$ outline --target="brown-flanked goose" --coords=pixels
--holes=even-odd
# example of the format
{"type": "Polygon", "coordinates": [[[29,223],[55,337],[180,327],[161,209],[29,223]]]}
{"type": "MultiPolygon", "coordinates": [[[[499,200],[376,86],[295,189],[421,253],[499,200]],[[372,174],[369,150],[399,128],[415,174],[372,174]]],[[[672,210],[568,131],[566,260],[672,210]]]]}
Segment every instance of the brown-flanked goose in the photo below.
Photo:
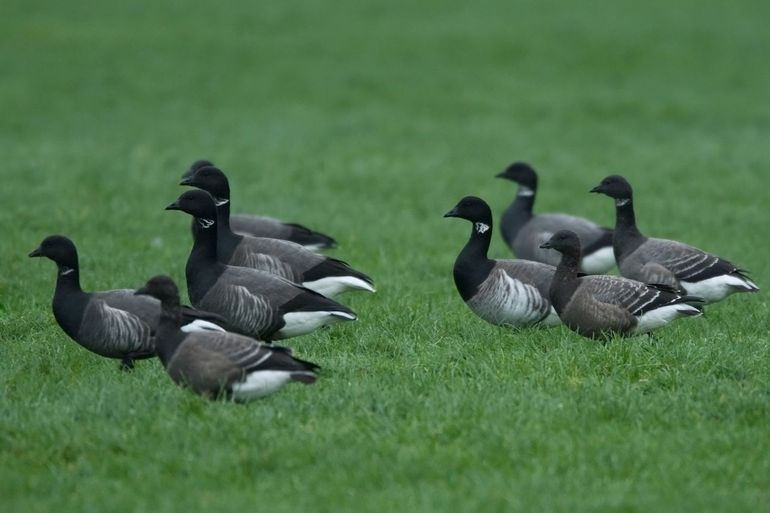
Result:
{"type": "Polygon", "coordinates": [[[524,260],[494,260],[487,257],[492,231],[492,215],[488,204],[478,197],[466,196],[443,217],[456,217],[468,220],[473,223],[470,238],[456,259],[453,274],[457,290],[468,307],[477,315],[491,324],[518,327],[537,325],[547,327],[559,324],[559,319],[548,298],[548,292],[555,268],[546,264],[524,260]]]}
{"type": "Polygon", "coordinates": [[[167,372],[177,384],[187,386],[200,395],[213,399],[223,395],[238,401],[246,401],[272,394],[289,382],[314,383],[319,369],[317,365],[293,357],[289,348],[267,345],[248,337],[228,332],[202,332],[186,333],[180,329],[181,315],[178,290],[174,282],[167,276],[155,276],[134,294],[145,296],[151,296],[160,301],[162,308],[156,338],[157,353],[167,372]]]}
{"type": "MultiPolygon", "coordinates": [[[[230,226],[235,233],[257,237],[266,237],[292,241],[299,244],[312,251],[317,251],[336,248],[337,244],[336,240],[329,236],[296,223],[287,223],[271,217],[241,214],[235,214],[230,217],[230,226]]],[[[207,160],[199,160],[194,162],[183,176],[184,180],[198,169],[215,165],[207,160]]]]}
{"type": "Polygon", "coordinates": [[[230,191],[227,176],[219,169],[212,166],[199,167],[193,174],[183,178],[180,184],[197,187],[211,194],[217,206],[218,223],[217,234],[217,252],[219,260],[225,264],[252,268],[276,274],[331,298],[347,290],[362,290],[374,292],[373,281],[365,274],[352,268],[341,260],[321,255],[293,242],[274,238],[248,236],[232,233],[230,226],[230,191]]]}
{"type": "MultiPolygon", "coordinates": [[[[58,268],[58,275],[52,305],[54,316],[59,325],[67,335],[84,348],[103,357],[119,359],[123,368],[133,368],[133,360],[149,358],[155,355],[155,334],[160,315],[160,302],[152,298],[134,296],[134,289],[120,289],[90,293],[82,291],[79,279],[79,265],[76,247],[69,238],[59,235],[53,235],[44,239],[38,248],[30,253],[29,257],[46,257],[55,262],[58,268]]],[[[216,322],[223,323],[224,319],[219,316],[185,307],[180,307],[184,317],[186,331],[201,330],[225,331],[216,322]]]]}
{"type": "Polygon", "coordinates": [[[558,264],[560,257],[557,252],[539,247],[560,229],[568,229],[578,234],[584,253],[581,263],[581,269],[587,274],[603,274],[610,270],[615,264],[612,247],[612,231],[584,218],[558,213],[533,215],[533,207],[537,194],[538,177],[534,169],[526,163],[515,162],[495,177],[508,179],[519,184],[517,196],[501,217],[501,231],[503,238],[516,257],[554,265],[558,264]]]}
{"type": "Polygon", "coordinates": [[[560,252],[562,256],[551,285],[549,295],[552,303],[563,323],[577,333],[590,338],[608,338],[613,335],[630,336],[651,332],[680,317],[701,315],[701,310],[688,303],[702,303],[702,299],[694,296],[683,296],[666,287],[646,284],[626,278],[606,275],[579,276],[580,243],[576,234],[568,230],[561,230],[542,246],[560,252]]]}
{"type": "Polygon", "coordinates": [[[273,274],[253,269],[222,264],[217,257],[217,214],[214,200],[209,193],[201,190],[191,190],[184,193],[165,209],[183,211],[195,217],[197,227],[194,231],[194,244],[186,265],[187,286],[191,303],[197,308],[216,313],[224,317],[233,331],[262,340],[269,341],[303,335],[327,325],[343,321],[353,321],[357,317],[352,310],[322,295],[273,274]]]}
{"type": "Polygon", "coordinates": [[[740,269],[728,261],[677,241],[644,237],[637,228],[633,203],[633,191],[628,181],[621,176],[613,175],[607,177],[590,191],[608,195],[616,201],[616,223],[613,242],[615,257],[622,275],[629,278],[649,283],[662,284],[692,295],[702,297],[706,303],[717,302],[736,292],[757,292],[759,288],[747,275],[745,270],[740,269]]]}

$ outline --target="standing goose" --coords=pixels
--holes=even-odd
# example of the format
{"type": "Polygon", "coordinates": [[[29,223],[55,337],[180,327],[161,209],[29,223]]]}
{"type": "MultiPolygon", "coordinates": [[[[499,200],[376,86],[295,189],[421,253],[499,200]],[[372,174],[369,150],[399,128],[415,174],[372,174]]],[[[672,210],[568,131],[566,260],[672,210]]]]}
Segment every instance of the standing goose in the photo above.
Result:
{"type": "MultiPolygon", "coordinates": [[[[336,248],[337,244],[336,240],[329,236],[312,230],[300,224],[284,222],[268,216],[240,215],[236,214],[230,217],[230,226],[235,233],[257,237],[266,237],[291,241],[301,245],[312,251],[317,251],[336,248]]],[[[205,160],[198,160],[193,163],[183,175],[183,180],[191,176],[200,168],[214,166],[212,162],[205,160]]],[[[229,189],[227,197],[218,198],[218,202],[229,201],[229,189]]]]}
{"type": "Polygon", "coordinates": [[[548,291],[555,269],[550,265],[524,260],[491,260],[487,256],[492,234],[492,215],[488,204],[478,197],[466,196],[443,217],[458,217],[472,222],[472,228],[470,238],[456,259],[453,272],[456,287],[463,300],[474,313],[491,324],[518,327],[537,325],[549,327],[559,324],[559,319],[548,298],[548,291]]]}
{"type": "Polygon", "coordinates": [[[186,277],[190,300],[194,306],[223,316],[234,331],[263,340],[275,340],[307,334],[323,326],[338,322],[355,320],[356,316],[352,310],[322,295],[273,274],[248,268],[225,265],[217,260],[217,214],[214,199],[206,191],[192,190],[184,193],[165,209],[183,211],[193,216],[198,224],[194,232],[194,244],[186,265],[186,277]]]}
{"type": "Polygon", "coordinates": [[[662,284],[692,295],[702,297],[706,303],[717,302],[736,292],[755,292],[759,290],[758,286],[749,279],[745,270],[740,269],[728,261],[677,241],[644,237],[637,228],[634,213],[632,188],[626,179],[621,176],[614,175],[607,177],[590,191],[608,195],[616,201],[616,223],[613,247],[620,271],[623,276],[645,282],[662,284]]]}
{"type": "Polygon", "coordinates": [[[615,264],[612,248],[612,230],[600,226],[584,218],[559,213],[534,215],[533,210],[537,189],[538,178],[534,169],[526,163],[516,162],[495,177],[508,179],[519,184],[517,196],[501,217],[501,232],[504,240],[518,258],[537,261],[556,266],[561,258],[557,252],[541,248],[541,245],[560,229],[569,229],[577,233],[585,252],[581,264],[581,269],[588,274],[603,274],[610,270],[615,264]]]}
{"type": "Polygon", "coordinates": [[[701,310],[687,303],[701,303],[703,299],[692,296],[683,296],[666,287],[646,284],[630,279],[606,275],[579,276],[579,265],[581,254],[579,238],[573,231],[561,230],[542,246],[559,251],[562,255],[550,288],[550,299],[562,322],[574,331],[588,338],[607,338],[612,335],[630,336],[650,332],[679,317],[701,315],[701,310]]]}
{"type": "Polygon", "coordinates": [[[353,269],[346,263],[340,260],[320,255],[294,242],[273,238],[239,235],[232,232],[230,226],[230,193],[228,180],[222,171],[212,166],[199,167],[193,174],[183,178],[180,184],[197,187],[211,194],[217,206],[217,254],[221,263],[237,266],[248,267],[273,273],[329,297],[333,297],[348,290],[364,290],[374,293],[373,282],[367,275],[353,269]]]}
{"type": "Polygon", "coordinates": [[[291,381],[312,384],[317,380],[318,365],[294,358],[288,348],[266,345],[246,336],[225,332],[202,332],[186,333],[180,329],[180,312],[178,288],[168,276],[156,276],[149,280],[145,286],[136,291],[136,295],[148,295],[160,300],[162,307],[156,339],[157,354],[168,373],[176,384],[189,386],[196,393],[212,399],[223,394],[236,400],[245,401],[269,395],[291,381]]]}
{"type": "MultiPolygon", "coordinates": [[[[155,355],[155,333],[160,315],[160,301],[147,297],[135,297],[133,289],[121,289],[88,293],[83,291],[80,286],[78,256],[74,243],[64,236],[53,235],[44,239],[38,248],[30,253],[28,257],[47,257],[57,264],[58,274],[52,307],[55,319],[66,334],[81,346],[103,357],[120,359],[123,368],[133,368],[133,360],[149,358],[155,355]]],[[[198,329],[224,331],[214,323],[225,321],[221,317],[185,307],[182,311],[186,324],[183,329],[190,331],[198,329]]]]}

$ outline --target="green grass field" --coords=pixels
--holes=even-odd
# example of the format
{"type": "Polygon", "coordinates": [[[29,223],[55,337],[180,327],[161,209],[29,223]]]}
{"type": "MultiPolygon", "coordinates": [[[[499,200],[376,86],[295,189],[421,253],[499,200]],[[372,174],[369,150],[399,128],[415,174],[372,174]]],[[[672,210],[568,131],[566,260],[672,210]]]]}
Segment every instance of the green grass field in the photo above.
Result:
{"type": "MultiPolygon", "coordinates": [[[[487,325],[466,308],[455,291],[450,269],[471,228],[467,222],[441,217],[466,193],[483,196],[498,215],[514,195],[514,186],[492,177],[513,160],[529,160],[542,173],[537,211],[568,211],[612,224],[612,201],[586,192],[607,174],[622,173],[635,185],[638,221],[645,233],[682,240],[737,261],[767,291],[770,184],[769,2],[628,1],[334,2],[129,3],[8,1],[0,18],[1,271],[0,300],[0,508],[3,512],[254,511],[288,512],[585,511],[770,511],[770,349],[767,293],[735,296],[708,309],[705,318],[679,321],[651,340],[639,337],[598,346],[563,328],[515,333],[487,325]],[[166,272],[182,283],[190,241],[188,216],[162,210],[184,190],[176,185],[187,165],[196,158],[211,158],[231,175],[234,209],[303,222],[338,237],[340,248],[333,253],[374,276],[379,292],[342,297],[361,317],[354,323],[289,341],[299,355],[323,365],[322,379],[313,387],[294,386],[249,405],[205,401],[173,385],[157,361],[141,362],[131,374],[75,345],[56,325],[49,307],[56,275],[53,262],[25,257],[47,234],[65,233],[78,244],[85,290],[140,286],[149,276],[166,272]]],[[[497,234],[492,255],[509,256],[497,234]]]]}

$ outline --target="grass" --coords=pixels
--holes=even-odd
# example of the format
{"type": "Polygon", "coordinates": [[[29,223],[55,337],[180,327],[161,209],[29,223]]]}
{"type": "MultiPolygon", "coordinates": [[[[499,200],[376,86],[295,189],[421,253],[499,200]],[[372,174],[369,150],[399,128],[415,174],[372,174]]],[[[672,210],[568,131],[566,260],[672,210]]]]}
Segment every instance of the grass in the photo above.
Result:
{"type": "MultiPolygon", "coordinates": [[[[567,211],[612,224],[611,201],[586,192],[608,173],[623,173],[635,186],[640,227],[648,234],[677,238],[733,259],[768,288],[770,125],[767,2],[606,2],[356,2],[192,3],[10,2],[3,7],[0,96],[2,271],[0,278],[0,491],[3,511],[184,511],[205,509],[262,511],[757,511],[770,509],[770,351],[767,295],[741,295],[709,308],[706,318],[676,323],[651,340],[642,337],[600,346],[563,329],[514,333],[487,325],[469,313],[454,290],[450,268],[469,231],[468,223],[440,217],[465,194],[481,195],[500,213],[515,191],[492,176],[513,160],[528,160],[541,170],[540,211],[567,211]],[[137,286],[160,271],[181,280],[190,242],[187,217],[162,209],[182,191],[175,183],[195,158],[211,158],[231,175],[234,211],[260,212],[306,223],[339,238],[337,255],[375,276],[379,293],[343,298],[360,316],[359,322],[290,341],[298,354],[324,366],[323,378],[313,387],[292,386],[260,402],[244,406],[204,401],[172,385],[157,361],[141,363],[132,374],[83,350],[61,333],[50,312],[55,266],[25,257],[48,233],[66,233],[78,243],[85,289],[137,286]]],[[[496,235],[493,255],[508,255],[496,235]]]]}

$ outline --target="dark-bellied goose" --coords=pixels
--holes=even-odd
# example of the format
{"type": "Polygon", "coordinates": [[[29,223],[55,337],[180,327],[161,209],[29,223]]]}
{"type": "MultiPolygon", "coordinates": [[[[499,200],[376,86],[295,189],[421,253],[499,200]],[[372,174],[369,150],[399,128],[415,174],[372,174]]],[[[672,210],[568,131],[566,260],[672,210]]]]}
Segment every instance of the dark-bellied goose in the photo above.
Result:
{"type": "Polygon", "coordinates": [[[650,332],[679,317],[700,315],[702,311],[688,303],[702,303],[702,299],[692,296],[683,296],[663,286],[649,285],[630,279],[606,275],[579,276],[579,265],[581,254],[580,243],[576,234],[568,230],[560,230],[544,243],[542,247],[554,249],[562,255],[550,288],[549,297],[562,322],[577,333],[590,338],[606,338],[614,334],[628,336],[650,332]]]}
{"type": "Polygon", "coordinates": [[[318,365],[292,357],[289,348],[266,345],[246,336],[225,332],[200,332],[186,333],[180,329],[181,315],[178,290],[174,282],[167,276],[157,276],[150,279],[136,294],[152,296],[161,302],[162,308],[156,338],[156,351],[167,372],[177,384],[188,386],[197,393],[212,399],[222,395],[241,401],[253,399],[269,395],[291,381],[309,384],[316,382],[318,365]]]}
{"type": "Polygon", "coordinates": [[[183,178],[180,184],[197,187],[211,194],[217,206],[218,223],[217,234],[217,254],[220,262],[231,265],[248,267],[273,273],[329,297],[333,297],[348,290],[363,290],[374,292],[372,280],[366,275],[352,268],[341,260],[320,255],[294,242],[279,239],[235,234],[230,229],[230,191],[227,176],[219,169],[212,166],[199,167],[193,174],[183,178]]]}
{"type": "MultiPolygon", "coordinates": [[[[272,217],[240,214],[235,214],[230,217],[230,226],[233,232],[244,235],[248,235],[256,237],[265,237],[292,241],[312,251],[317,251],[336,248],[338,243],[334,238],[296,223],[287,223],[272,217]]],[[[188,178],[200,168],[214,166],[212,162],[205,160],[199,160],[194,162],[183,175],[183,180],[188,178]]],[[[229,200],[229,188],[227,197],[218,198],[218,202],[229,200]]]]}
{"type": "MultiPolygon", "coordinates": [[[[79,279],[79,267],[77,250],[73,242],[64,236],[53,235],[44,239],[38,248],[30,253],[29,257],[47,257],[57,264],[58,274],[52,307],[55,319],[66,334],[84,348],[104,357],[120,359],[124,368],[132,368],[133,360],[154,357],[154,337],[160,314],[160,302],[148,297],[135,297],[133,289],[121,289],[90,293],[82,291],[79,279]]],[[[182,310],[186,324],[183,329],[190,331],[198,329],[225,331],[213,322],[225,321],[220,317],[203,311],[197,311],[186,307],[182,310]]]]}
{"type": "Polygon", "coordinates": [[[538,177],[534,169],[526,163],[516,162],[495,176],[517,182],[519,186],[516,198],[504,212],[501,218],[501,232],[504,240],[518,258],[532,260],[554,265],[558,264],[560,257],[557,252],[540,248],[541,244],[545,242],[560,229],[568,229],[577,233],[585,252],[580,266],[585,273],[594,274],[603,274],[610,270],[615,264],[612,247],[612,230],[598,225],[590,220],[570,215],[558,213],[533,215],[533,206],[536,198],[538,177]]]}
{"type": "Polygon", "coordinates": [[[474,313],[491,324],[518,327],[537,325],[549,327],[560,323],[559,319],[548,298],[548,292],[555,269],[550,265],[524,260],[491,260],[487,256],[492,234],[492,215],[488,204],[478,197],[466,196],[443,217],[458,217],[470,221],[472,225],[470,238],[456,259],[453,272],[456,287],[463,300],[474,313]]]}
{"type": "Polygon", "coordinates": [[[186,265],[186,275],[189,297],[194,307],[222,315],[227,321],[232,330],[248,336],[268,341],[302,335],[336,322],[356,320],[356,316],[352,310],[322,295],[273,274],[253,269],[222,264],[217,257],[217,214],[214,200],[209,193],[201,190],[191,190],[184,193],[165,209],[183,211],[193,216],[198,225],[194,232],[194,244],[186,265]]]}
{"type": "Polygon", "coordinates": [[[747,277],[746,271],[738,268],[728,261],[677,241],[645,237],[641,234],[636,225],[633,203],[633,191],[627,180],[621,176],[613,175],[607,177],[590,191],[608,195],[615,200],[616,210],[616,224],[613,244],[616,261],[623,276],[645,282],[662,284],[704,299],[706,303],[717,302],[736,292],[755,292],[759,290],[758,286],[747,277]]]}

